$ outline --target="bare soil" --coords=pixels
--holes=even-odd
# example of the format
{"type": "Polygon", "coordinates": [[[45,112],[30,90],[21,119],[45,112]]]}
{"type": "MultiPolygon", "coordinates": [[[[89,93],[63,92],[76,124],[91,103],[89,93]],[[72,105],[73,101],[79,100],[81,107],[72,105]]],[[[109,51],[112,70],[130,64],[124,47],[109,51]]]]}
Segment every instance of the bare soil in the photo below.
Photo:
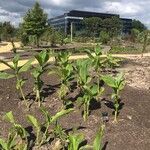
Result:
{"type": "MultiPolygon", "coordinates": [[[[61,125],[67,130],[77,126],[80,129],[77,131],[83,133],[88,143],[92,142],[97,131],[102,122],[101,116],[102,112],[108,112],[109,116],[109,121],[106,126],[103,142],[104,147],[103,150],[150,150],[150,89],[149,91],[150,84],[150,61],[149,57],[140,58],[135,56],[133,59],[128,59],[124,60],[121,66],[118,70],[124,71],[127,83],[125,88],[121,94],[121,101],[122,107],[118,116],[119,122],[116,124],[112,123],[113,119],[112,111],[113,112],[111,99],[110,98],[111,93],[111,89],[107,88],[103,95],[98,102],[93,101],[90,108],[91,109],[91,113],[86,123],[83,121],[80,109],[76,108],[76,111],[64,117],[60,121],[61,125]]],[[[10,124],[2,120],[2,116],[9,111],[13,111],[15,117],[18,122],[28,129],[30,126],[26,120],[26,115],[30,114],[34,115],[42,121],[44,119],[35,102],[29,111],[25,109],[24,105],[20,104],[20,99],[16,90],[15,85],[15,79],[11,79],[7,80],[0,80],[0,117],[1,115],[0,124],[0,132],[5,138],[10,124]]],[[[48,76],[46,74],[42,77],[45,84],[43,91],[43,95],[45,98],[44,105],[51,114],[54,114],[61,109],[62,103],[58,98],[57,94],[57,90],[59,87],[59,81],[58,77],[54,75],[48,76]]],[[[33,88],[33,80],[29,72],[22,75],[25,78],[29,79],[26,84],[24,88],[27,98],[34,99],[34,94],[31,92],[33,88]]],[[[72,100],[76,100],[76,96],[78,95],[78,90],[75,85],[72,88],[72,92],[67,96],[72,100]]],[[[76,102],[74,107],[77,107],[76,102]]]]}

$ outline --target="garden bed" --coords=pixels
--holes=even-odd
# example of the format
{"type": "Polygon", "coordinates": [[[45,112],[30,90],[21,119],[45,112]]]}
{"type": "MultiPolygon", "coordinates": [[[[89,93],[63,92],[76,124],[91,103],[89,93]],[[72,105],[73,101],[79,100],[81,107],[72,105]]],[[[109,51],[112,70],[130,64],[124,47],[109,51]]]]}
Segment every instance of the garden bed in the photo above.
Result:
{"type": "MultiPolygon", "coordinates": [[[[109,116],[109,122],[106,123],[106,127],[104,135],[103,142],[104,150],[149,150],[150,148],[150,105],[149,107],[150,93],[149,88],[144,88],[144,83],[148,87],[149,85],[146,80],[142,80],[143,85],[139,87],[138,85],[140,81],[138,80],[145,78],[143,74],[136,71],[137,68],[142,68],[142,72],[149,68],[150,63],[149,58],[150,57],[141,59],[137,58],[132,60],[127,60],[122,64],[124,68],[119,68],[125,71],[126,76],[127,84],[121,94],[121,98],[122,108],[118,117],[120,121],[116,124],[112,123],[113,118],[110,100],[111,90],[107,87],[105,92],[101,98],[98,102],[93,101],[91,107],[91,113],[87,121],[88,122],[84,122],[81,114],[81,110],[77,109],[70,114],[62,118],[60,121],[63,127],[67,130],[77,127],[79,132],[84,134],[86,139],[88,143],[92,142],[95,136],[96,131],[102,123],[101,116],[102,112],[108,112],[109,116]]],[[[9,123],[2,121],[2,117],[7,111],[12,111],[17,121],[23,125],[28,131],[32,131],[31,127],[26,120],[26,115],[31,114],[37,117],[42,121],[43,119],[42,115],[36,103],[34,103],[31,106],[30,111],[26,110],[26,107],[21,103],[16,90],[15,85],[15,79],[10,79],[8,80],[0,80],[0,114],[1,118],[0,125],[0,132],[5,138],[10,124],[9,123]]],[[[59,88],[59,78],[55,75],[50,75],[44,74],[43,79],[45,85],[43,89],[43,94],[45,98],[45,102],[43,104],[51,114],[55,114],[57,112],[61,109],[62,104],[58,98],[56,90],[59,88]]],[[[30,73],[26,73],[22,76],[29,79],[25,85],[24,90],[30,99],[34,99],[34,95],[31,92],[33,88],[33,80],[31,77],[30,73]]],[[[72,92],[67,96],[72,100],[76,100],[76,96],[78,95],[78,90],[75,85],[72,88],[72,92]]],[[[76,103],[74,107],[77,107],[76,103]]],[[[148,77],[150,77],[150,73],[148,77]]]]}

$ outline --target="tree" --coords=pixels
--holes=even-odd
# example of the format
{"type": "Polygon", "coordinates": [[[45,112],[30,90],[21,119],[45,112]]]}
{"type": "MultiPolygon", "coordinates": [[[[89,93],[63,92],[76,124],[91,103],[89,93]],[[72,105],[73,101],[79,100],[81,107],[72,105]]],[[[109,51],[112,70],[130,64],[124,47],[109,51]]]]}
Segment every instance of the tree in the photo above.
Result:
{"type": "Polygon", "coordinates": [[[40,40],[45,42],[48,43],[50,42],[51,46],[56,46],[56,44],[61,44],[61,46],[64,42],[64,37],[63,33],[62,33],[59,31],[57,31],[53,28],[49,26],[48,26],[45,31],[40,38],[40,40]]]}
{"type": "Polygon", "coordinates": [[[38,2],[36,2],[34,6],[32,7],[34,8],[29,9],[25,16],[24,15],[22,26],[23,33],[28,36],[36,36],[37,40],[36,41],[36,46],[39,47],[39,39],[41,35],[42,35],[45,30],[47,22],[47,13],[46,15],[38,2]]]}
{"type": "Polygon", "coordinates": [[[88,34],[93,37],[95,37],[97,33],[98,34],[100,32],[101,22],[102,24],[102,19],[97,17],[89,17],[91,18],[86,18],[83,20],[83,24],[84,24],[88,34]]]}
{"type": "Polygon", "coordinates": [[[143,23],[138,20],[133,20],[132,23],[132,28],[139,30],[141,32],[147,29],[147,28],[143,23]]]}
{"type": "Polygon", "coordinates": [[[137,42],[139,38],[140,32],[138,29],[133,28],[131,31],[131,39],[133,42],[137,42]]]}
{"type": "Polygon", "coordinates": [[[118,18],[120,17],[110,17],[112,18],[107,18],[103,20],[103,27],[102,25],[103,30],[107,31],[109,33],[110,37],[114,38],[115,37],[119,35],[121,31],[122,27],[122,23],[120,19],[118,18]]]}
{"type": "Polygon", "coordinates": [[[10,41],[15,35],[16,33],[16,28],[15,30],[14,26],[12,26],[10,22],[3,22],[5,23],[1,23],[0,26],[0,33],[2,40],[10,41]]]}
{"type": "Polygon", "coordinates": [[[103,31],[101,31],[100,34],[100,42],[102,42],[102,44],[107,44],[110,39],[110,37],[108,33],[109,32],[103,31]]]}

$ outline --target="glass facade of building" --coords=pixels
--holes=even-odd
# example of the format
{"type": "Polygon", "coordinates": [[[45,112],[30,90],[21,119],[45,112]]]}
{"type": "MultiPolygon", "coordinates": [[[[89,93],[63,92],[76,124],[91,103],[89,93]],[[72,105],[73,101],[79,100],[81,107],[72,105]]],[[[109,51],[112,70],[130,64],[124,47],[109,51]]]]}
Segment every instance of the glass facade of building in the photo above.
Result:
{"type": "Polygon", "coordinates": [[[102,19],[110,18],[114,16],[119,17],[121,20],[123,24],[123,27],[122,32],[125,34],[130,34],[132,27],[132,19],[130,19],[120,18],[120,16],[116,14],[99,13],[93,12],[81,11],[73,10],[60,16],[58,16],[54,18],[49,19],[48,23],[54,27],[56,29],[58,29],[65,32],[67,34],[71,33],[70,32],[71,24],[72,23],[74,27],[75,25],[76,30],[78,31],[83,29],[82,21],[84,18],[97,17],[101,18],[102,19]]]}

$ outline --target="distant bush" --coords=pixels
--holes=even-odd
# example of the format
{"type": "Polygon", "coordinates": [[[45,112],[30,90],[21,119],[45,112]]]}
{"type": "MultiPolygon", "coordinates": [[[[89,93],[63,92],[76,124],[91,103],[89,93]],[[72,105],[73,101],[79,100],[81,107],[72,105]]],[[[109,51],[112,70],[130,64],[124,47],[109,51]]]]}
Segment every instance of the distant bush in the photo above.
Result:
{"type": "Polygon", "coordinates": [[[100,42],[103,44],[107,44],[110,39],[110,38],[109,34],[105,31],[101,31],[100,33],[100,37],[98,38],[100,38],[100,42]]]}
{"type": "Polygon", "coordinates": [[[141,53],[141,50],[136,48],[133,46],[121,47],[123,46],[113,46],[110,51],[110,53],[119,54],[126,54],[137,53],[141,53]]]}

